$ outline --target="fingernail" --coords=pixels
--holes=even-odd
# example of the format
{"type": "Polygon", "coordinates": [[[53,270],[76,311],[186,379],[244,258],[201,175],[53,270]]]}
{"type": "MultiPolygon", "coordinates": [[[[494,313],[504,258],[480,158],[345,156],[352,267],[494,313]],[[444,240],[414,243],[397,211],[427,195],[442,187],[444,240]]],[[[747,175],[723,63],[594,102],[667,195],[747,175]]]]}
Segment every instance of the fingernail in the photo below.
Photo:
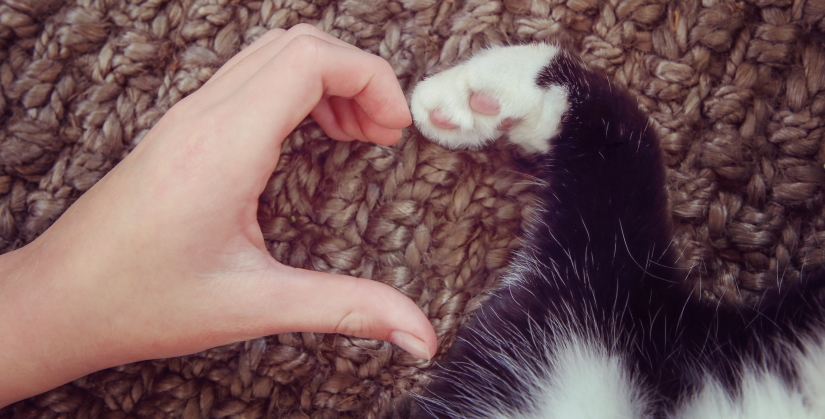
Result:
{"type": "Polygon", "coordinates": [[[393,331],[390,336],[390,342],[398,346],[413,355],[421,359],[427,360],[431,359],[428,349],[428,347],[423,341],[408,333],[401,331],[393,331]]]}

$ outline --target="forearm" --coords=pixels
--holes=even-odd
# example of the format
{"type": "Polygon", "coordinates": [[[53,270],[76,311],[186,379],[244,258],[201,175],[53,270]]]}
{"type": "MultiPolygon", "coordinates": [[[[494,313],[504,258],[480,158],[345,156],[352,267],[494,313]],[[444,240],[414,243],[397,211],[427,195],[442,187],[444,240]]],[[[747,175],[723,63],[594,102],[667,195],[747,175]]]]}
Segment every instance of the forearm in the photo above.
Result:
{"type": "Polygon", "coordinates": [[[46,391],[104,367],[100,362],[105,362],[95,347],[89,345],[82,332],[83,324],[77,324],[75,317],[77,311],[62,303],[77,298],[77,295],[63,295],[71,290],[61,287],[61,281],[71,276],[63,267],[56,266],[54,255],[45,254],[41,243],[33,243],[28,246],[0,256],[0,407],[46,391]],[[63,270],[60,276],[55,273],[63,270]]]}
{"type": "Polygon", "coordinates": [[[39,314],[27,307],[31,289],[34,282],[25,266],[31,262],[32,250],[29,246],[0,256],[0,372],[0,406],[4,406],[47,389],[38,384],[47,374],[40,370],[43,361],[40,357],[36,343],[40,337],[38,332],[29,328],[39,314]]]}

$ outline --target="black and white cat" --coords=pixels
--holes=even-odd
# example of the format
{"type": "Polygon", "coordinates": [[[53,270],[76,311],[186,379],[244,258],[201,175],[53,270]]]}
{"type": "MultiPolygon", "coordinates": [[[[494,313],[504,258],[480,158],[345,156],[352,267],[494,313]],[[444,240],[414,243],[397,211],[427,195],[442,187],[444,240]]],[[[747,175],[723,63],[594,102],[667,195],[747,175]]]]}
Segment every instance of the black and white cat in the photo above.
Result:
{"type": "Polygon", "coordinates": [[[664,169],[656,135],[633,98],[587,68],[579,59],[554,45],[534,44],[484,50],[466,62],[423,81],[415,89],[410,102],[416,124],[424,135],[449,148],[478,147],[504,134],[531,156],[540,201],[523,246],[497,291],[462,329],[450,351],[435,369],[433,381],[420,393],[397,405],[389,416],[426,418],[825,418],[825,311],[819,299],[825,280],[819,269],[803,276],[800,283],[767,293],[755,307],[731,307],[698,299],[683,284],[684,273],[675,263],[670,216],[664,186],[664,169]]]}

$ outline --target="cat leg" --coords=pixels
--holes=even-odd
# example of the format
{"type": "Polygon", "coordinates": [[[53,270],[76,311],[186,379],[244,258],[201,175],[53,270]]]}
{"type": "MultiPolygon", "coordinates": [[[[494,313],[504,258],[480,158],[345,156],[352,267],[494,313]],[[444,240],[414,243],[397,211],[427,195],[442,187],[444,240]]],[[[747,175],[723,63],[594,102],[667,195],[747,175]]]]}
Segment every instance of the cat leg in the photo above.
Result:
{"type": "Polygon", "coordinates": [[[537,76],[560,52],[558,47],[547,44],[531,44],[518,46],[492,48],[479,52],[468,61],[426,79],[415,87],[411,100],[411,109],[416,126],[428,138],[448,148],[470,148],[482,146],[507,132],[509,140],[531,153],[548,152],[550,148],[548,140],[558,134],[562,117],[569,108],[567,89],[560,85],[545,87],[538,86],[537,76]]]}
{"type": "Polygon", "coordinates": [[[408,417],[553,419],[554,417],[659,418],[666,402],[661,400],[655,386],[660,380],[671,380],[671,368],[663,373],[657,367],[672,351],[672,340],[656,315],[650,315],[674,306],[676,320],[683,305],[649,307],[649,294],[675,283],[668,252],[671,237],[658,143],[647,119],[630,96],[590,70],[578,58],[551,45],[539,44],[484,50],[468,61],[425,80],[415,88],[411,99],[413,118],[423,135],[449,148],[478,147],[506,134],[510,142],[531,153],[531,173],[537,180],[537,213],[502,285],[464,327],[447,356],[440,361],[435,377],[413,406],[420,410],[408,417]]]}

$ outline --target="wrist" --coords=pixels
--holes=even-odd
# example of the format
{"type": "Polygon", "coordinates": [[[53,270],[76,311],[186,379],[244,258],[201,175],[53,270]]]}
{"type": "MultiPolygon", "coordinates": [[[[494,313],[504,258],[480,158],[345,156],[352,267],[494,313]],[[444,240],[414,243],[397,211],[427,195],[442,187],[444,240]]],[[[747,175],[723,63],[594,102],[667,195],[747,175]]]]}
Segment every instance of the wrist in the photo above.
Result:
{"type": "Polygon", "coordinates": [[[0,256],[0,349],[0,371],[4,371],[0,379],[0,407],[47,390],[39,384],[44,379],[43,362],[38,350],[39,344],[35,345],[39,332],[31,327],[36,321],[38,314],[36,309],[28,304],[28,300],[32,298],[32,289],[37,287],[31,271],[27,271],[25,267],[38,259],[33,254],[33,245],[28,246],[0,256]]]}
{"type": "Polygon", "coordinates": [[[90,341],[82,329],[86,327],[81,314],[82,307],[71,307],[81,297],[74,286],[76,277],[58,254],[54,254],[40,239],[22,248],[0,256],[0,349],[0,407],[49,390],[100,369],[107,367],[104,354],[99,352],[100,346],[88,345],[90,341]]]}

